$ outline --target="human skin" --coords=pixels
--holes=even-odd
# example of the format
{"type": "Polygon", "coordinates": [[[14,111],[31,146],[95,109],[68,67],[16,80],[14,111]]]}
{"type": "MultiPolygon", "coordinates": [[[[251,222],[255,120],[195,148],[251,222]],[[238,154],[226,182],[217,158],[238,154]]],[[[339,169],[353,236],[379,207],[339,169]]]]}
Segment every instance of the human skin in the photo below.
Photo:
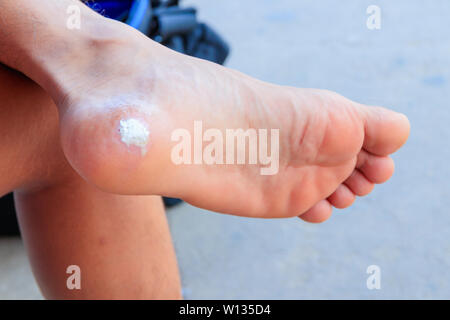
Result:
{"type": "Polygon", "coordinates": [[[105,193],[92,186],[76,174],[67,162],[60,147],[58,115],[56,107],[48,94],[35,83],[17,72],[8,69],[0,64],[0,154],[0,196],[14,191],[17,212],[23,239],[34,274],[44,297],[53,299],[181,299],[181,288],[176,259],[161,198],[156,196],[122,196],[105,193]],[[81,270],[81,290],[69,290],[65,284],[69,275],[66,271],[69,265],[78,265],[81,270]]]}
{"type": "Polygon", "coordinates": [[[335,93],[324,90],[292,88],[265,83],[220,66],[176,53],[155,43],[136,31],[120,23],[102,17],[73,0],[14,1],[3,0],[3,22],[0,26],[0,46],[9,48],[0,54],[0,61],[23,72],[43,87],[55,101],[60,115],[62,148],[71,166],[84,178],[103,190],[120,194],[153,194],[179,197],[194,205],[214,211],[249,217],[278,218],[298,216],[309,222],[322,222],[331,215],[332,207],[345,208],[352,204],[355,197],[369,194],[376,183],[385,182],[393,174],[394,164],[389,156],[404,144],[409,134],[409,122],[405,116],[380,107],[369,107],[349,100],[335,93]],[[192,132],[192,124],[201,119],[205,128],[213,128],[225,133],[227,129],[280,129],[279,152],[280,166],[276,175],[260,176],[261,165],[176,165],[171,158],[172,147],[171,134],[180,127],[192,132]],[[125,144],[119,134],[120,122],[137,118],[150,133],[147,151],[125,144]],[[66,9],[72,5],[81,6],[82,28],[74,31],[66,28],[66,9]],[[18,12],[32,18],[24,21],[18,12]]]}

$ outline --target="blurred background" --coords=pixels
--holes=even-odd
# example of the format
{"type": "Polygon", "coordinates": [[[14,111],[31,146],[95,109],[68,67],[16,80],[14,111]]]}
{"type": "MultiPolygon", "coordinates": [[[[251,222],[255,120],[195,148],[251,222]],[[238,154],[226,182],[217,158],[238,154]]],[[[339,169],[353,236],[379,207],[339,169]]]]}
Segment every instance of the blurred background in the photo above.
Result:
{"type": "MultiPolygon", "coordinates": [[[[184,0],[181,5],[197,7],[200,18],[219,32],[230,44],[232,51],[226,65],[263,80],[286,85],[329,89],[362,103],[386,106],[406,114],[411,122],[411,135],[407,144],[395,155],[396,171],[392,179],[365,198],[359,198],[350,209],[335,210],[331,219],[320,225],[310,225],[296,218],[285,220],[254,220],[215,214],[183,204],[167,212],[179,261],[185,299],[450,299],[450,216],[447,202],[450,198],[450,172],[448,160],[450,155],[450,2],[446,0],[421,1],[417,0],[320,0],[184,0]],[[381,269],[381,289],[369,290],[366,285],[367,267],[375,264],[381,269]],[[365,11],[371,4],[381,7],[381,29],[369,30],[365,24],[370,15],[365,11]]],[[[28,299],[41,297],[30,270],[23,246],[18,237],[0,238],[0,299],[28,299]]]]}

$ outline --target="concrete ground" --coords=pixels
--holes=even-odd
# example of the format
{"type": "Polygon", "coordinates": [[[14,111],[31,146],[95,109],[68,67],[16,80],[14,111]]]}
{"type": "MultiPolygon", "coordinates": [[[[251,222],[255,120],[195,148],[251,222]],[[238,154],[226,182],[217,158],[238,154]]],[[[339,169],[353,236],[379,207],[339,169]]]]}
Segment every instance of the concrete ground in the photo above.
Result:
{"type": "MultiPolygon", "coordinates": [[[[449,171],[450,109],[450,3],[446,0],[423,1],[415,0],[339,0],[245,0],[191,0],[184,3],[198,6],[201,18],[215,27],[232,44],[233,52],[227,65],[264,80],[292,86],[326,88],[363,103],[387,106],[409,115],[412,127],[411,137],[406,146],[395,155],[396,173],[390,182],[377,188],[370,196],[358,200],[352,208],[336,211],[331,219],[322,225],[309,225],[297,219],[281,220],[253,220],[215,214],[185,205],[168,213],[181,269],[185,297],[189,299],[217,298],[230,299],[258,298],[269,299],[353,298],[362,299],[450,298],[450,215],[446,204],[450,198],[449,171]],[[369,30],[366,26],[366,8],[373,3],[381,8],[381,30],[369,30]],[[378,265],[381,271],[381,290],[369,290],[366,286],[368,265],[378,265]]],[[[40,298],[39,293],[32,278],[20,240],[0,240],[0,298],[40,298]]]]}

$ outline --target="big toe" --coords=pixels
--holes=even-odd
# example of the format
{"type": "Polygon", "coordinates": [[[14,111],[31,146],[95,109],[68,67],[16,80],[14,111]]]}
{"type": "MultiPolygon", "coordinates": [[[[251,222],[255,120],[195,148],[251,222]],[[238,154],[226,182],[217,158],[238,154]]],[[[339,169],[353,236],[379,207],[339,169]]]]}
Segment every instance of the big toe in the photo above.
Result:
{"type": "Polygon", "coordinates": [[[405,143],[408,138],[410,130],[410,124],[408,119],[404,114],[398,113],[388,109],[380,107],[373,107],[361,106],[361,112],[365,121],[365,136],[363,146],[363,148],[373,154],[380,156],[385,156],[393,153],[401,147],[405,143]]]}

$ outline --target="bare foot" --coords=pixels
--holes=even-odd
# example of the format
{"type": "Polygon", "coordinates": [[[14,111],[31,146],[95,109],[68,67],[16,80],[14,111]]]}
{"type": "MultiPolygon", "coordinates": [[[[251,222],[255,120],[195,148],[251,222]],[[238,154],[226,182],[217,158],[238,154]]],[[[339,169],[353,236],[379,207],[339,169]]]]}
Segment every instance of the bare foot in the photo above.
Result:
{"type": "Polygon", "coordinates": [[[156,194],[182,198],[195,205],[215,211],[254,217],[289,217],[299,215],[311,222],[323,221],[330,215],[331,205],[342,208],[351,204],[355,196],[369,194],[374,184],[386,181],[392,175],[393,163],[387,156],[398,149],[408,138],[409,124],[405,116],[385,109],[364,106],[327,91],[283,87],[261,82],[235,71],[210,63],[178,54],[157,44],[126,25],[102,17],[82,6],[83,27],[79,30],[67,30],[64,13],[69,5],[81,5],[78,1],[68,0],[33,2],[21,0],[18,4],[23,12],[38,19],[35,24],[23,23],[20,17],[11,13],[17,8],[8,0],[5,15],[10,23],[2,23],[4,30],[14,32],[15,37],[0,37],[8,49],[0,55],[1,61],[23,72],[49,92],[59,109],[63,150],[71,165],[86,179],[105,191],[122,194],[156,194]],[[250,134],[249,145],[228,146],[227,131],[256,132],[256,138],[250,134]],[[188,145],[179,153],[180,143],[188,145]],[[210,138],[209,143],[197,146],[210,138]],[[231,154],[235,147],[237,155],[231,154]]]}
{"type": "MultiPolygon", "coordinates": [[[[409,134],[409,122],[405,116],[383,108],[365,106],[328,91],[277,86],[259,81],[227,68],[176,53],[154,43],[133,30],[120,26],[125,36],[95,44],[96,53],[89,56],[83,66],[74,66],[80,71],[59,105],[62,117],[62,145],[69,162],[86,179],[105,191],[123,194],[155,194],[179,197],[194,205],[215,211],[243,216],[273,218],[299,216],[311,222],[325,221],[330,215],[332,206],[344,208],[352,204],[355,198],[370,193],[375,183],[385,182],[393,174],[393,162],[388,156],[404,144],[409,134]],[[279,149],[279,161],[272,173],[262,174],[268,163],[249,163],[250,151],[246,145],[247,164],[220,164],[220,159],[213,164],[197,161],[198,164],[177,164],[173,157],[174,149],[179,143],[176,132],[188,132],[195,141],[194,125],[201,123],[203,133],[210,129],[226,138],[226,129],[268,129],[279,129],[279,139],[268,143],[272,151],[279,149]]],[[[200,152],[204,153],[208,143],[204,142],[200,152]]]]}

